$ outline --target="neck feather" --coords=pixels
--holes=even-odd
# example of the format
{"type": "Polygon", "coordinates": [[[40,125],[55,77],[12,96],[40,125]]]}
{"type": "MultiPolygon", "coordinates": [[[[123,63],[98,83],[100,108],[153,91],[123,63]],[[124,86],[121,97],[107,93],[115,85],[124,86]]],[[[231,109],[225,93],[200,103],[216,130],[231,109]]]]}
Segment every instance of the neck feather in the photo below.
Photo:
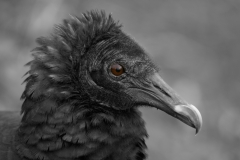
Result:
{"type": "MultiPolygon", "coordinates": [[[[27,158],[42,157],[49,159],[54,159],[55,156],[58,159],[73,159],[83,157],[87,160],[90,159],[102,160],[110,158],[111,160],[117,159],[121,160],[125,159],[134,160],[138,157],[144,159],[145,155],[144,151],[145,147],[144,139],[147,135],[141,115],[137,109],[133,109],[125,111],[120,111],[123,113],[117,113],[110,110],[103,109],[103,107],[93,103],[89,104],[80,104],[70,105],[66,103],[62,105],[58,105],[54,100],[47,99],[35,104],[37,106],[24,114],[21,125],[18,132],[18,137],[16,147],[20,155],[27,158]],[[43,108],[50,108],[44,112],[43,108]]],[[[29,100],[29,104],[34,103],[29,100]]]]}

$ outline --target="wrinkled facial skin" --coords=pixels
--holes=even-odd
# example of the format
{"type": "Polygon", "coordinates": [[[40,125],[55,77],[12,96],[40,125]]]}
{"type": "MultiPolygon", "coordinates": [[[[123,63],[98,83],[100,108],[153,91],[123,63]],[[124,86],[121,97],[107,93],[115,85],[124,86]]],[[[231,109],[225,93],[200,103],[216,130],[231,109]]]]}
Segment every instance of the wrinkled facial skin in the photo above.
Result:
{"type": "MultiPolygon", "coordinates": [[[[172,88],[167,85],[162,79],[158,73],[158,69],[157,69],[143,49],[138,46],[133,40],[126,36],[122,36],[118,42],[111,46],[108,46],[110,52],[106,52],[102,59],[101,63],[91,65],[90,74],[92,79],[97,86],[107,89],[111,93],[115,94],[119,99],[115,97],[115,103],[116,109],[122,110],[140,106],[148,106],[153,107],[159,109],[180,120],[190,126],[196,129],[196,134],[200,129],[202,124],[202,120],[200,112],[192,105],[186,102],[179,96],[174,92],[172,88]],[[112,71],[116,65],[122,67],[124,71],[119,75],[115,75],[116,73],[112,71]],[[122,101],[131,101],[123,104],[125,105],[120,104],[122,101]]],[[[111,98],[111,94],[105,96],[111,98]]],[[[96,52],[99,50],[95,50],[96,52]]]]}
{"type": "MultiPolygon", "coordinates": [[[[149,57],[142,48],[141,48],[132,40],[129,37],[122,35],[122,37],[118,37],[118,43],[108,47],[109,52],[105,52],[102,57],[102,61],[99,61],[99,59],[97,64],[89,64],[92,68],[90,69],[91,77],[96,84],[113,92],[125,92],[127,88],[132,87],[138,84],[142,82],[145,83],[149,76],[150,75],[157,71],[157,69],[151,61],[149,57]],[[124,73],[118,76],[114,75],[111,71],[111,65],[118,64],[124,68],[124,73]]],[[[99,52],[97,48],[95,52],[99,52]]]]}

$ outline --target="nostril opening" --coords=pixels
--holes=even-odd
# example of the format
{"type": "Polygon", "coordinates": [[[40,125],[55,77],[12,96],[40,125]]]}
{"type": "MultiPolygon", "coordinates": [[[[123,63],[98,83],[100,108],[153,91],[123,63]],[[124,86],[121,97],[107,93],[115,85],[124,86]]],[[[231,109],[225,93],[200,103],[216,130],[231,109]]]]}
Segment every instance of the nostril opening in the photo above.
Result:
{"type": "Polygon", "coordinates": [[[170,98],[172,98],[170,94],[169,94],[163,89],[158,85],[157,85],[153,83],[154,87],[158,88],[161,92],[170,98]]]}

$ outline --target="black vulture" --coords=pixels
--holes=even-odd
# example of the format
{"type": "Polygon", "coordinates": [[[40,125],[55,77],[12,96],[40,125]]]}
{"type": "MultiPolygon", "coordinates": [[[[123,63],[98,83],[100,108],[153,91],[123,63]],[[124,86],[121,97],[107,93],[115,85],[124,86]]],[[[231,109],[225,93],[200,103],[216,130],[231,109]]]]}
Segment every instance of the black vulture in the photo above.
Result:
{"type": "Polygon", "coordinates": [[[199,131],[202,124],[202,117],[196,108],[180,98],[162,79],[158,73],[158,69],[150,59],[148,55],[137,43],[121,30],[121,25],[113,20],[112,15],[106,15],[104,11],[92,11],[84,13],[81,17],[70,16],[71,18],[64,20],[62,25],[57,25],[52,36],[37,38],[38,47],[33,50],[33,60],[26,64],[30,67],[25,80],[26,87],[21,97],[24,101],[22,105],[22,117],[14,112],[0,112],[0,160],[142,160],[146,159],[146,151],[145,139],[148,135],[138,107],[147,106],[157,108],[178,119],[199,131]]]}

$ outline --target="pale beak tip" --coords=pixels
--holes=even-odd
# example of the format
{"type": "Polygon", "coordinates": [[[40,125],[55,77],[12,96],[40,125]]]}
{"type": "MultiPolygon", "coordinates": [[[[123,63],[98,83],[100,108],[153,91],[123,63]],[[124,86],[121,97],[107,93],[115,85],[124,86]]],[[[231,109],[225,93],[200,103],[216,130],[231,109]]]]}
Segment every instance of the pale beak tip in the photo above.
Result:
{"type": "Polygon", "coordinates": [[[196,130],[195,136],[196,135],[199,133],[199,132],[202,126],[202,117],[199,111],[195,106],[190,104],[185,104],[187,105],[178,105],[174,106],[174,111],[178,113],[179,114],[178,118],[185,123],[195,128],[196,130]]]}
{"type": "Polygon", "coordinates": [[[199,133],[200,129],[201,128],[196,128],[195,136],[199,133]]]}
{"type": "Polygon", "coordinates": [[[198,117],[197,123],[195,123],[196,127],[195,125],[196,131],[195,135],[197,135],[201,129],[202,127],[202,118],[201,114],[197,108],[193,105],[189,105],[192,107],[190,108],[194,108],[193,109],[196,114],[197,119],[198,117]]]}

